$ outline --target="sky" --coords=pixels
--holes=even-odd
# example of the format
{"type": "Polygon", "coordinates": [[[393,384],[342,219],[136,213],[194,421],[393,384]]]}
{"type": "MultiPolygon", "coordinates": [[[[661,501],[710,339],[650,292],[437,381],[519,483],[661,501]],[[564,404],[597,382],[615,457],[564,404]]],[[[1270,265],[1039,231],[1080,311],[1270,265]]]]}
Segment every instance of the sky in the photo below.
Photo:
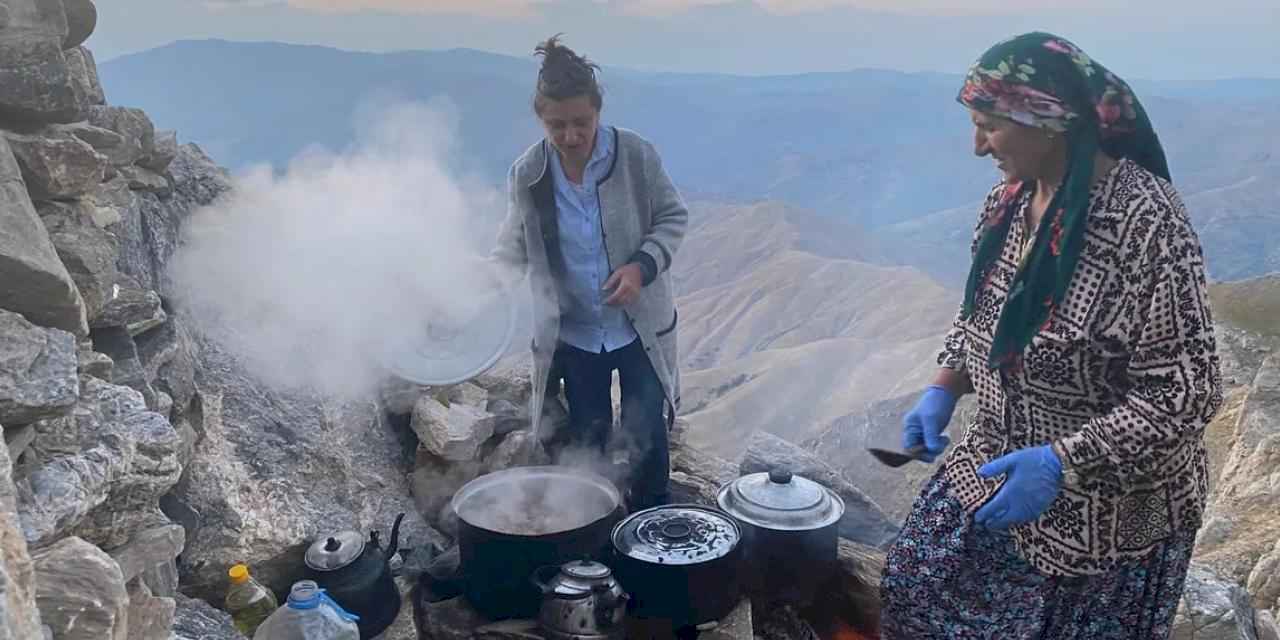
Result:
{"type": "Polygon", "coordinates": [[[750,74],[779,74],[871,68],[959,73],[992,42],[1030,29],[1051,31],[1075,41],[1094,57],[1125,77],[1161,80],[1193,80],[1248,77],[1280,78],[1280,0],[750,0],[98,0],[99,24],[88,44],[100,61],[184,39],[211,38],[315,44],[362,51],[469,48],[525,56],[540,39],[564,31],[568,43],[602,64],[648,70],[750,74]]]}

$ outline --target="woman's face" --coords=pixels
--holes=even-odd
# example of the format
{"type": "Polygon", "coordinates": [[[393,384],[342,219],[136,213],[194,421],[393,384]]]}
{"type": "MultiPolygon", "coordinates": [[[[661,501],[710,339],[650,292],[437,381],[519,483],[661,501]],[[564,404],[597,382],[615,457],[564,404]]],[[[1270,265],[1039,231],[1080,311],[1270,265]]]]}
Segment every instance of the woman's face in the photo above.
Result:
{"type": "Polygon", "coordinates": [[[971,118],[975,127],[974,150],[979,157],[991,156],[995,161],[997,167],[1009,181],[1032,181],[1047,175],[1047,169],[1053,165],[1058,146],[1044,130],[1020,124],[1011,120],[971,110],[971,118]]]}
{"type": "Polygon", "coordinates": [[[600,112],[592,103],[588,96],[584,95],[559,101],[547,99],[543,102],[539,117],[548,138],[552,144],[566,161],[584,166],[592,152],[599,123],[600,112]]]}

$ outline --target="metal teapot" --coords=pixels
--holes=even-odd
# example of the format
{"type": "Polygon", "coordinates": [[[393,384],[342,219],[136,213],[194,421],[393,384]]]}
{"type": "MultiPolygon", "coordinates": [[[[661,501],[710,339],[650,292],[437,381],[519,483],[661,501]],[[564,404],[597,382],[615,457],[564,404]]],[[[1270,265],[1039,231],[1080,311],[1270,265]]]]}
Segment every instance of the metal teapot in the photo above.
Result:
{"type": "Polygon", "coordinates": [[[374,637],[391,625],[399,614],[401,597],[391,573],[390,562],[398,550],[399,529],[405,514],[400,513],[394,523],[388,548],[382,550],[378,531],[371,532],[368,542],[357,531],[343,531],[320,536],[307,550],[304,558],[308,577],[326,590],[329,596],[347,611],[359,617],[357,622],[362,640],[374,637]]]}
{"type": "Polygon", "coordinates": [[[539,624],[548,640],[622,640],[625,636],[624,620],[629,596],[624,592],[608,567],[600,563],[587,560],[566,563],[559,567],[543,567],[534,573],[533,582],[543,594],[538,620],[539,624]]]}

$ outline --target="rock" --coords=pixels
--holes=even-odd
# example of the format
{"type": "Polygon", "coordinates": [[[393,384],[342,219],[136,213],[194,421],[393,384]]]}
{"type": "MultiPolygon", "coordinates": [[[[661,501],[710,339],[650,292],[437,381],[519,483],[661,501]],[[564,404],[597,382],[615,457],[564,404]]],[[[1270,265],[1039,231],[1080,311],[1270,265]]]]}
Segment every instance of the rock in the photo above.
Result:
{"type": "Polygon", "coordinates": [[[425,602],[420,599],[415,601],[416,608],[415,615],[417,626],[423,640],[472,640],[473,631],[487,622],[476,613],[462,597],[436,602],[425,602]]]}
{"type": "Polygon", "coordinates": [[[36,435],[36,431],[34,425],[26,425],[7,427],[0,427],[3,432],[5,447],[8,452],[9,460],[16,460],[25,452],[27,448],[34,440],[36,435]]]}
{"type": "Polygon", "coordinates": [[[157,174],[163,174],[178,154],[177,131],[169,130],[155,132],[154,148],[150,155],[139,161],[139,165],[157,174]]]}
{"type": "Polygon", "coordinates": [[[485,389],[473,383],[467,382],[452,386],[447,393],[447,397],[450,404],[458,403],[481,409],[487,407],[489,396],[489,392],[485,389]]]}
{"type": "Polygon", "coordinates": [[[97,22],[97,12],[92,0],[61,0],[65,8],[66,20],[68,29],[66,37],[62,43],[63,49],[70,49],[78,47],[88,39],[95,29],[97,22]]]}
{"type": "Polygon", "coordinates": [[[76,90],[63,50],[69,31],[62,0],[5,0],[8,22],[0,32],[0,113],[9,118],[29,122],[71,122],[78,118],[87,106],[85,93],[76,90]]]}
{"type": "Polygon", "coordinates": [[[113,383],[133,388],[142,395],[147,407],[153,410],[158,406],[156,391],[151,385],[140,359],[136,345],[127,328],[117,326],[97,329],[92,332],[93,348],[109,357],[113,362],[113,383]]]}
{"type": "Polygon", "coordinates": [[[88,124],[112,131],[123,137],[123,144],[117,153],[112,155],[112,164],[118,167],[126,167],[153,153],[155,142],[155,131],[153,123],[142,109],[103,105],[95,105],[88,109],[88,124]]]}
{"type": "Polygon", "coordinates": [[[17,161],[32,200],[45,200],[77,198],[87,193],[103,181],[107,158],[96,151],[91,145],[69,134],[53,136],[4,133],[17,161]]]}
{"type": "Polygon", "coordinates": [[[91,345],[87,348],[82,348],[77,352],[78,364],[78,372],[82,375],[94,377],[107,382],[112,382],[114,363],[110,357],[94,351],[91,345]]]}
{"type": "Polygon", "coordinates": [[[518,466],[530,466],[550,464],[550,459],[543,447],[535,446],[533,434],[528,431],[519,431],[510,433],[504,437],[494,450],[484,461],[484,472],[489,473],[518,466]]]}
{"type": "Polygon", "coordinates": [[[0,310],[0,424],[20,425],[64,415],[75,405],[79,389],[75,371],[77,367],[75,337],[63,331],[38,327],[17,314],[0,310]]]}
{"type": "Polygon", "coordinates": [[[90,106],[106,104],[105,95],[103,90],[93,54],[88,48],[82,46],[68,49],[63,52],[72,86],[76,94],[77,99],[90,106]]]}
{"type": "Polygon", "coordinates": [[[1253,612],[1248,602],[1248,595],[1242,588],[1219,577],[1209,570],[1194,563],[1189,571],[1183,597],[1174,621],[1171,636],[1172,640],[1257,640],[1253,612]]]}
{"type": "Polygon", "coordinates": [[[172,185],[165,177],[141,166],[125,166],[118,169],[121,176],[127,180],[130,189],[155,193],[165,199],[172,194],[172,185]]]}
{"type": "Polygon", "coordinates": [[[4,135],[0,137],[0,228],[5,231],[0,237],[0,283],[0,308],[19,313],[34,323],[67,331],[78,337],[86,336],[88,331],[84,305],[75,283],[62,263],[30,200],[18,164],[4,135]]]}
{"type": "Polygon", "coordinates": [[[51,627],[55,637],[61,640],[123,640],[127,638],[127,613],[129,598],[119,568],[111,558],[95,546],[79,538],[70,537],[36,553],[33,558],[39,579],[36,598],[42,621],[51,627]]]}
{"type": "Polygon", "coordinates": [[[493,434],[493,422],[486,420],[487,414],[481,409],[453,402],[447,407],[432,396],[422,396],[415,405],[411,425],[425,449],[436,456],[450,462],[464,462],[476,460],[481,447],[493,434]]]}
{"type": "Polygon", "coordinates": [[[193,599],[180,594],[175,597],[175,611],[172,632],[172,640],[245,640],[244,636],[236,629],[230,615],[223,611],[215,608],[203,600],[193,599]]]}
{"type": "Polygon", "coordinates": [[[754,640],[755,636],[752,620],[752,602],[744,597],[743,601],[713,627],[698,634],[698,640],[754,640]]]}
{"type": "Polygon", "coordinates": [[[72,529],[81,537],[110,549],[125,544],[134,530],[157,519],[156,501],[178,481],[182,469],[178,461],[179,436],[165,417],[147,410],[141,395],[134,390],[85,376],[81,381],[81,397],[70,417],[39,423],[34,447],[46,463],[24,482],[20,511],[28,542],[40,547],[72,529]]]}
{"type": "Polygon", "coordinates": [[[160,318],[159,322],[163,322],[164,314],[162,310],[160,296],[153,291],[135,288],[136,281],[127,276],[120,276],[120,282],[113,284],[100,313],[90,323],[90,329],[114,327],[125,327],[132,334],[136,326],[155,321],[160,318]]]}
{"type": "Polygon", "coordinates": [[[1248,592],[1251,596],[1253,606],[1258,609],[1268,609],[1280,605],[1280,539],[1273,550],[1259,560],[1250,573],[1246,586],[1248,592]]]}
{"type": "Polygon", "coordinates": [[[401,531],[401,545],[408,547],[430,544],[442,538],[419,517],[411,499],[408,478],[412,462],[403,452],[401,437],[383,418],[374,400],[340,402],[304,392],[282,392],[268,387],[242,369],[238,361],[215,344],[197,336],[199,402],[203,427],[184,478],[162,505],[166,514],[186,528],[187,542],[180,564],[186,594],[217,600],[225,590],[226,570],[235,562],[249,563],[258,579],[281,593],[301,576],[303,551],[321,534],[347,529],[365,532],[378,528],[386,536],[396,513],[408,512],[401,531]]]}
{"type": "Polygon", "coordinates": [[[1262,610],[1255,613],[1255,622],[1258,640],[1280,640],[1280,627],[1277,623],[1274,616],[1270,611],[1262,610]]]}
{"type": "Polygon", "coordinates": [[[127,616],[128,640],[170,640],[175,613],[176,603],[172,598],[154,596],[146,585],[140,581],[134,581],[128,585],[129,602],[127,616]]]}
{"type": "Polygon", "coordinates": [[[196,344],[186,324],[180,321],[169,322],[134,337],[137,351],[146,376],[156,390],[169,395],[178,413],[186,414],[196,395],[195,372],[196,344]]]}
{"type": "Polygon", "coordinates": [[[1272,553],[1280,534],[1280,522],[1274,518],[1280,507],[1280,442],[1280,356],[1271,355],[1262,363],[1240,410],[1230,451],[1227,455],[1206,511],[1206,526],[1197,540],[1196,560],[1232,581],[1243,584],[1263,556],[1272,553]]]}
{"type": "Polygon", "coordinates": [[[545,636],[541,633],[537,620],[508,620],[481,626],[475,630],[473,636],[474,640],[545,640],[545,636]]]}
{"type": "Polygon", "coordinates": [[[393,378],[386,381],[379,390],[380,398],[385,411],[393,415],[411,415],[414,406],[420,397],[430,392],[431,387],[414,383],[397,378],[393,378]]]}
{"type": "Polygon", "coordinates": [[[93,147],[97,152],[106,157],[111,165],[116,166],[128,164],[137,157],[129,157],[129,147],[124,136],[108,129],[92,125],[86,121],[67,124],[49,126],[49,130],[72,135],[93,147]]]}
{"type": "Polygon", "coordinates": [[[528,411],[522,409],[503,397],[489,400],[485,409],[493,416],[494,430],[494,436],[504,436],[512,432],[529,429],[530,425],[528,411]]]}
{"type": "Polygon", "coordinates": [[[180,554],[185,544],[185,531],[180,525],[170,524],[139,531],[133,534],[128,542],[121,546],[111,550],[109,554],[119,565],[124,580],[128,582],[157,566],[173,560],[180,554]]]}
{"type": "Polygon", "coordinates": [[[419,449],[415,463],[416,467],[411,479],[411,491],[419,513],[435,516],[441,513],[451,500],[453,495],[464,485],[484,473],[484,465],[479,461],[470,461],[459,463],[451,463],[432,454],[423,448],[419,449]]]}
{"type": "Polygon", "coordinates": [[[43,202],[38,204],[37,210],[58,255],[77,287],[83,300],[89,325],[93,327],[104,307],[113,294],[113,288],[119,277],[116,264],[119,247],[117,238],[93,222],[94,207],[88,201],[80,200],[72,202],[43,202]]]}
{"type": "MultiPolygon", "coordinates": [[[[8,450],[0,446],[0,638],[19,640],[40,637],[41,622],[36,598],[37,588],[35,572],[25,539],[22,534],[18,517],[16,490],[9,474],[13,465],[8,450]]],[[[6,427],[6,437],[11,432],[6,427]]]]}
{"type": "Polygon", "coordinates": [[[798,446],[764,432],[757,432],[752,437],[739,471],[744,475],[768,471],[776,467],[786,467],[793,473],[819,483],[835,491],[845,501],[845,512],[839,523],[840,536],[854,541],[874,546],[886,545],[897,535],[898,527],[891,522],[878,505],[839,473],[813,455],[798,446]]]}

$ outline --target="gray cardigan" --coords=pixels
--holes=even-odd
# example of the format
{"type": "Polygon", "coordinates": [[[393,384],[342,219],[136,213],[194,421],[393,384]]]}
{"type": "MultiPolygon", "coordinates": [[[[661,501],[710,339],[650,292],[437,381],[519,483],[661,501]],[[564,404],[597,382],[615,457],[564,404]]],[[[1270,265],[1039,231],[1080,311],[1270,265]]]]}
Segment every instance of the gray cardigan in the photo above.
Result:
{"type": "MultiPolygon", "coordinates": [[[[687,228],[689,211],[669,178],[653,145],[632,131],[614,127],[615,151],[612,167],[598,184],[604,241],[611,271],[632,261],[641,265],[646,281],[637,299],[623,308],[634,327],[663,386],[671,421],[680,402],[676,325],[677,315],[669,270],[687,228]]],[[[493,257],[521,274],[528,273],[534,299],[534,392],[542,394],[558,340],[560,311],[559,292],[565,265],[559,249],[558,227],[551,173],[548,169],[549,153],[555,152],[545,139],[533,145],[513,163],[508,176],[508,215],[500,230],[493,257]]]]}

